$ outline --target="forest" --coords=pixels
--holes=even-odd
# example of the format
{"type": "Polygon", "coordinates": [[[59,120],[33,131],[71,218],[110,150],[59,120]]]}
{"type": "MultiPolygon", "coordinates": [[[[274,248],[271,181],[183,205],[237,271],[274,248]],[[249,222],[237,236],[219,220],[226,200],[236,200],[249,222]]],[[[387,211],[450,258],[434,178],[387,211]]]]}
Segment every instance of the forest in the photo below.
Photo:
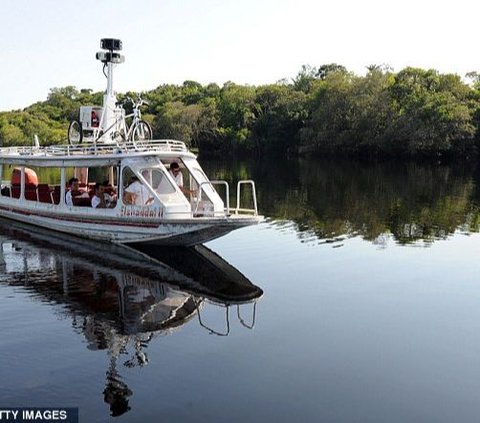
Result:
{"type": "MultiPolygon", "coordinates": [[[[182,85],[164,84],[140,94],[149,104],[142,109],[143,118],[151,124],[155,138],[166,138],[182,140],[203,154],[258,156],[267,154],[288,157],[299,155],[409,156],[437,157],[441,156],[474,157],[480,150],[480,74],[471,71],[464,79],[455,74],[442,74],[435,70],[409,67],[397,72],[384,65],[368,66],[365,75],[359,76],[337,64],[329,64],[318,67],[304,66],[294,78],[262,86],[240,85],[228,81],[222,87],[214,83],[203,85],[194,81],[185,81],[182,85]]],[[[36,133],[44,145],[65,143],[69,121],[77,119],[80,105],[101,105],[103,93],[68,86],[60,88],[52,88],[46,100],[35,103],[22,110],[0,112],[0,144],[4,146],[30,144],[36,133]]],[[[118,94],[119,99],[137,94],[128,92],[118,94]]]]}

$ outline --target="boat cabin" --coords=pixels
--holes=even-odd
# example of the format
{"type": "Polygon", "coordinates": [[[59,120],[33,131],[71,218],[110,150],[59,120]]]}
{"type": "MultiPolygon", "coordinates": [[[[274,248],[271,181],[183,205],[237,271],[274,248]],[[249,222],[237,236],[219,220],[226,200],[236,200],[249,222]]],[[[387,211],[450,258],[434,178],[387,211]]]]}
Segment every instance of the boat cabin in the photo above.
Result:
{"type": "Polygon", "coordinates": [[[183,218],[225,216],[229,212],[228,201],[228,189],[226,189],[227,207],[207,177],[193,154],[182,148],[165,150],[161,155],[157,150],[138,154],[124,153],[119,151],[114,154],[95,151],[94,154],[75,154],[71,152],[64,157],[53,154],[49,155],[21,154],[9,157],[2,155],[0,159],[1,199],[15,201],[32,202],[68,210],[92,208],[91,198],[95,195],[94,185],[101,182],[105,187],[105,192],[115,199],[110,210],[103,209],[102,213],[115,213],[124,216],[153,216],[171,219],[183,218]],[[78,178],[81,195],[73,197],[73,206],[68,206],[65,202],[65,195],[69,189],[68,182],[72,177],[78,178]],[[141,185],[142,198],[133,199],[129,192],[129,186],[135,182],[141,185]],[[170,167],[173,163],[177,163],[180,169],[176,176],[172,173],[170,167]]]}

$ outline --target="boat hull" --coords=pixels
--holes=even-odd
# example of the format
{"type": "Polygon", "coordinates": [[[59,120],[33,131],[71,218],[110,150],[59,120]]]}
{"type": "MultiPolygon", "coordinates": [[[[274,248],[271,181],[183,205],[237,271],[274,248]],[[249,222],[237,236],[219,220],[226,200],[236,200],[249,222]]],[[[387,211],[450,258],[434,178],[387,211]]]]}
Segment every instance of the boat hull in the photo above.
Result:
{"type": "Polygon", "coordinates": [[[29,206],[26,201],[21,205],[10,204],[6,202],[0,202],[0,216],[51,230],[91,239],[99,240],[123,244],[143,244],[163,246],[171,245],[176,246],[191,246],[201,244],[222,236],[236,229],[259,223],[263,218],[259,216],[244,216],[236,215],[221,217],[199,217],[183,219],[142,218],[120,216],[113,210],[74,209],[60,210],[53,205],[44,205],[39,203],[29,206]]]}
{"type": "Polygon", "coordinates": [[[230,304],[238,304],[254,300],[262,296],[263,291],[249,280],[239,271],[206,246],[200,245],[191,248],[173,247],[164,248],[150,245],[142,245],[136,248],[126,246],[83,239],[21,223],[10,221],[0,218],[0,260],[5,261],[1,244],[12,242],[18,250],[30,251],[30,247],[42,252],[42,256],[51,256],[52,260],[67,261],[70,266],[89,271],[106,273],[119,281],[123,281],[128,284],[144,281],[154,281],[160,285],[165,284],[174,290],[179,290],[192,295],[203,297],[215,302],[224,301],[230,304]]]}

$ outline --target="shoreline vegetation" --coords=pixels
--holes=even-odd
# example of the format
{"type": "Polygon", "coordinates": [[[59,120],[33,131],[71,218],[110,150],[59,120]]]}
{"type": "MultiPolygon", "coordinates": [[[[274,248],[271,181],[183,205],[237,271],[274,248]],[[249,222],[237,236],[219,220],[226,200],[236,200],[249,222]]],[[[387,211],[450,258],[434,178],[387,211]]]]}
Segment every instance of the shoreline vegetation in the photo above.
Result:
{"type": "MultiPolygon", "coordinates": [[[[433,69],[427,70],[409,67],[395,73],[387,66],[370,65],[365,76],[358,76],[338,64],[327,64],[316,68],[304,65],[295,78],[261,86],[239,85],[229,81],[221,87],[214,83],[206,85],[193,81],[186,81],[181,85],[166,84],[141,94],[150,104],[143,109],[143,118],[151,124],[155,138],[172,138],[182,140],[191,148],[196,148],[203,154],[258,156],[267,154],[280,156],[331,155],[372,157],[473,158],[480,152],[480,74],[473,72],[466,75],[468,83],[456,74],[442,74],[433,69]]],[[[6,146],[32,143],[33,135],[38,134],[42,144],[65,143],[69,120],[77,119],[80,105],[101,105],[103,93],[69,86],[51,89],[46,101],[38,102],[21,110],[0,112],[0,144],[6,146]]],[[[118,95],[119,99],[136,94],[128,92],[118,95]]]]}

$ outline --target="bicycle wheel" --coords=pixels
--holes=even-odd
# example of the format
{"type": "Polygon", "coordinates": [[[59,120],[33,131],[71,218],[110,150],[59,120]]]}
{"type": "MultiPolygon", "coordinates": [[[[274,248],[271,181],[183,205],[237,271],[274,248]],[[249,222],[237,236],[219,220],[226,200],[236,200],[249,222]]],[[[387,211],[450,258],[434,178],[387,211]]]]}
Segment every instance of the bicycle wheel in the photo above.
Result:
{"type": "Polygon", "coordinates": [[[152,138],[152,130],[150,126],[146,121],[140,120],[136,125],[133,131],[132,135],[132,139],[138,147],[142,147],[146,145],[152,138]]]}
{"type": "Polygon", "coordinates": [[[72,120],[70,124],[68,130],[68,140],[71,145],[75,145],[81,143],[83,138],[82,127],[80,122],[76,120],[72,120]]]}

